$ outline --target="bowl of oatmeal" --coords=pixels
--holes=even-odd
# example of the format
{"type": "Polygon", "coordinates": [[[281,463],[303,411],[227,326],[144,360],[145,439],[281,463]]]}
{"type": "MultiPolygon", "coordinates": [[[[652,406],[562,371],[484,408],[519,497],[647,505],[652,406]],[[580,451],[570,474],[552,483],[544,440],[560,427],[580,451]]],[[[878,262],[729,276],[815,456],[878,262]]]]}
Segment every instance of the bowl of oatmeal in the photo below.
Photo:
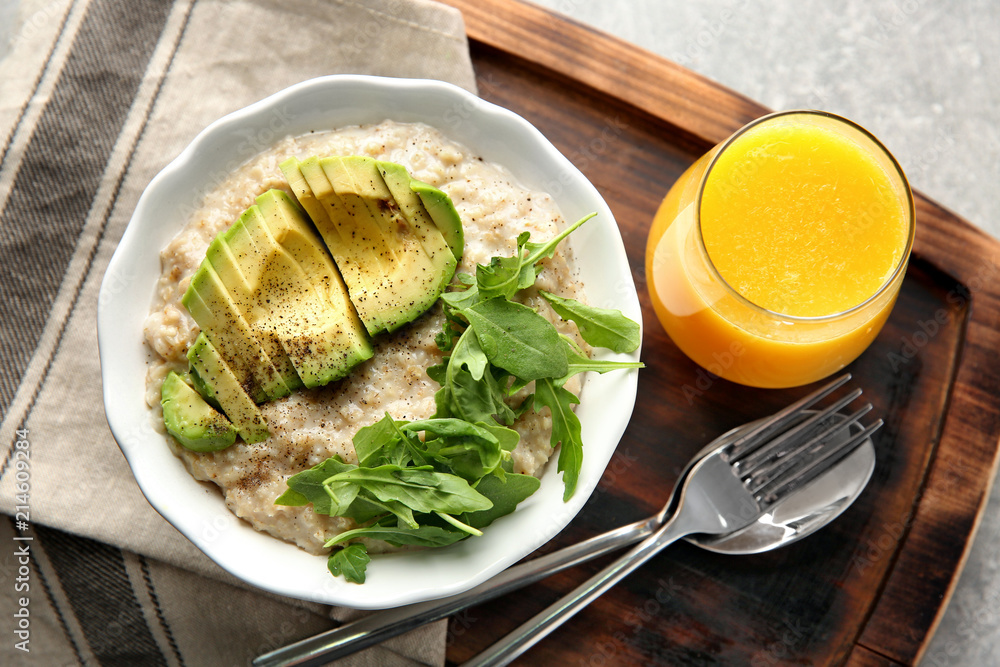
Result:
{"type": "MultiPolygon", "coordinates": [[[[396,419],[423,419],[433,414],[436,385],[425,369],[441,360],[433,340],[444,316],[434,309],[398,332],[377,342],[375,355],[339,382],[261,405],[272,436],[250,447],[240,442],[219,452],[195,452],[182,448],[164,432],[158,390],[169,370],[181,370],[198,329],[179,301],[213,236],[233,222],[256,196],[271,188],[288,188],[277,165],[292,155],[363,155],[404,165],[414,177],[448,193],[464,223],[466,244],[458,272],[472,273],[493,256],[513,253],[517,234],[529,230],[532,242],[550,239],[568,224],[594,211],[598,215],[570,235],[539,277],[540,288],[616,310],[641,323],[641,311],[617,224],[599,193],[572,164],[523,118],[443,82],[337,75],[303,82],[212,123],[147,186],[109,266],[99,302],[98,331],[106,412],[111,429],[142,490],[153,507],[206,554],[233,575],[268,591],[307,600],[364,609],[385,608],[453,594],[476,585],[534,551],[564,528],[593,493],[628,423],[635,400],[636,370],[576,377],[584,456],[575,494],[564,503],[563,483],[547,439],[552,421],[540,412],[516,425],[522,439],[512,454],[515,471],[540,477],[540,489],[478,536],[441,549],[380,554],[369,563],[367,582],[360,586],[330,575],[321,557],[324,539],[347,527],[305,508],[275,506],[289,476],[336,454],[349,461],[353,433],[390,413],[396,419]],[[245,137],[272,137],[276,117],[281,120],[281,135],[264,146],[245,137]]],[[[528,304],[560,326],[566,326],[540,297],[528,304]]],[[[593,356],[634,362],[640,353],[618,354],[596,349],[593,356]]]]}

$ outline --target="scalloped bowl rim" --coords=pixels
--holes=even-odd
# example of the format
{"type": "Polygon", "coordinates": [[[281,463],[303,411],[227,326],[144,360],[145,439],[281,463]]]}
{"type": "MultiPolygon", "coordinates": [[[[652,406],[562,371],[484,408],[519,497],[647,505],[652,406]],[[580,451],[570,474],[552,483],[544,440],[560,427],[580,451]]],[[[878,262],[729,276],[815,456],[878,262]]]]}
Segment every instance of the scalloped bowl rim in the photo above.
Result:
{"type": "MultiPolygon", "coordinates": [[[[564,528],[593,494],[630,418],[635,402],[638,372],[631,370],[587,377],[577,412],[583,426],[584,460],[576,495],[562,503],[562,480],[552,459],[543,474],[541,488],[512,514],[497,521],[482,536],[443,549],[377,556],[369,566],[367,583],[359,586],[329,575],[322,558],[256,530],[230,513],[215,486],[194,480],[153,426],[144,399],[145,364],[151,354],[138,335],[152,302],[153,287],[160,270],[159,251],[174,236],[210,186],[240,164],[284,136],[390,119],[401,122],[425,122],[489,161],[503,165],[530,189],[550,192],[568,222],[596,210],[599,215],[574,233],[570,240],[591,304],[618,308],[641,324],[641,310],[621,237],[611,211],[593,185],[540,132],[521,117],[443,81],[346,75],[332,75],[299,83],[215,121],[196,136],[182,153],[153,178],[141,196],[102,281],[98,307],[98,335],[105,409],[109,426],[147,500],[156,510],[224,570],[259,588],[299,599],[363,609],[385,608],[451,595],[473,587],[534,551],[564,528]]],[[[629,355],[601,355],[610,358],[638,360],[639,350],[629,355]]]]}

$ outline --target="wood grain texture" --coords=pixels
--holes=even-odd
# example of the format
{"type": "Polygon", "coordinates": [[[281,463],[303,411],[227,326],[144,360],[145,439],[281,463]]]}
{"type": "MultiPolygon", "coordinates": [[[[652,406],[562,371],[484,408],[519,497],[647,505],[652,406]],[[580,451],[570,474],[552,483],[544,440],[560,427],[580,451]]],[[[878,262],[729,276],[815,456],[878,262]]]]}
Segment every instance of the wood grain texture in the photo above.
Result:
{"type": "MultiPolygon", "coordinates": [[[[844,516],[810,539],[767,554],[739,557],[715,555],[683,543],[658,556],[522,657],[517,664],[750,664],[912,665],[918,661],[945,607],[972,540],[995,473],[1000,432],[1000,379],[996,352],[1000,346],[1000,243],[918,194],[916,243],[905,283],[890,320],[874,345],[849,367],[886,424],[876,439],[877,467],[870,485],[844,516]]],[[[648,304],[643,258],[648,227],[659,201],[682,171],[706,149],[766,109],[670,62],[533,6],[507,0],[455,2],[465,16],[481,95],[526,117],[589,177],[608,202],[621,230],[644,311],[643,369],[632,421],[596,493],[569,527],[542,551],[556,548],[648,515],[663,505],[683,465],[702,445],[729,428],[774,411],[806,390],[761,391],[735,385],[707,374],[682,356],[663,331],[648,304]]],[[[449,663],[466,660],[598,570],[603,563],[590,563],[455,618],[450,625],[449,663]]]]}
{"type": "Polygon", "coordinates": [[[901,667],[900,663],[895,662],[879,654],[873,652],[861,646],[856,646],[851,653],[847,662],[847,667],[901,667]]]}

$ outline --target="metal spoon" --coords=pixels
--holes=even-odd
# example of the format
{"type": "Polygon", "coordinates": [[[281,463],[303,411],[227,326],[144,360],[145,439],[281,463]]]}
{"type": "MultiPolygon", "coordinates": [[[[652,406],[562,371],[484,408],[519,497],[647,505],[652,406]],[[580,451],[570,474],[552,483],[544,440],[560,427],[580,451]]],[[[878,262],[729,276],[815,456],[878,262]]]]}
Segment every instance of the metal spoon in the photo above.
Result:
{"type": "MultiPolygon", "coordinates": [[[[791,495],[749,527],[722,536],[694,535],[685,538],[688,542],[714,552],[726,554],[754,554],[777,548],[802,539],[829,523],[847,509],[864,489],[874,470],[875,454],[873,443],[869,439],[828,473],[813,481],[810,485],[791,495]]],[[[734,429],[722,436],[714,446],[737,438],[753,424],[734,429]]],[[[851,433],[859,432],[861,427],[854,424],[851,433]]],[[[709,445],[699,456],[713,446],[709,445]]]]}
{"type": "MultiPolygon", "coordinates": [[[[261,655],[252,663],[259,667],[321,665],[462,610],[519,589],[564,569],[636,543],[652,534],[673,508],[674,497],[659,514],[509,568],[486,582],[461,594],[376,612],[345,625],[261,655]]],[[[719,536],[692,535],[686,538],[689,542],[718,553],[749,554],[773,549],[806,537],[839,516],[857,497],[865,487],[874,469],[875,453],[871,439],[866,439],[859,447],[823,475],[790,495],[745,529],[719,536]]],[[[759,423],[755,422],[734,429],[717,438],[694,457],[679,478],[677,489],[692,466],[708,452],[737,439],[759,423]]],[[[850,378],[848,374],[787,408],[799,409],[830,393],[850,378]]],[[[839,436],[845,440],[864,429],[855,423],[849,432],[839,436]]],[[[847,405],[857,394],[849,394],[836,403],[847,405]]],[[[814,411],[802,410],[803,419],[814,411]]]]}

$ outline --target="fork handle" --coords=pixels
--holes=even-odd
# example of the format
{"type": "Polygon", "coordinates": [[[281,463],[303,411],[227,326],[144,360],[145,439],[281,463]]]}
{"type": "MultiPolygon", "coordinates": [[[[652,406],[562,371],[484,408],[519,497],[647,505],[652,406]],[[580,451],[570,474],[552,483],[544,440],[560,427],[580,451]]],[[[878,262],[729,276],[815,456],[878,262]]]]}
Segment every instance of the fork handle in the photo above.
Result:
{"type": "Polygon", "coordinates": [[[517,628],[474,658],[464,663],[461,667],[497,667],[508,664],[647,561],[665,547],[690,533],[691,529],[683,519],[683,514],[677,514],[655,533],[568,594],[517,628]]]}
{"type": "Polygon", "coordinates": [[[375,612],[357,620],[264,654],[253,660],[254,667],[308,667],[325,664],[447,616],[466,608],[495,598],[533,583],[559,571],[633,544],[651,535],[660,522],[657,516],[619,528],[509,568],[469,591],[444,598],[375,612]]]}

